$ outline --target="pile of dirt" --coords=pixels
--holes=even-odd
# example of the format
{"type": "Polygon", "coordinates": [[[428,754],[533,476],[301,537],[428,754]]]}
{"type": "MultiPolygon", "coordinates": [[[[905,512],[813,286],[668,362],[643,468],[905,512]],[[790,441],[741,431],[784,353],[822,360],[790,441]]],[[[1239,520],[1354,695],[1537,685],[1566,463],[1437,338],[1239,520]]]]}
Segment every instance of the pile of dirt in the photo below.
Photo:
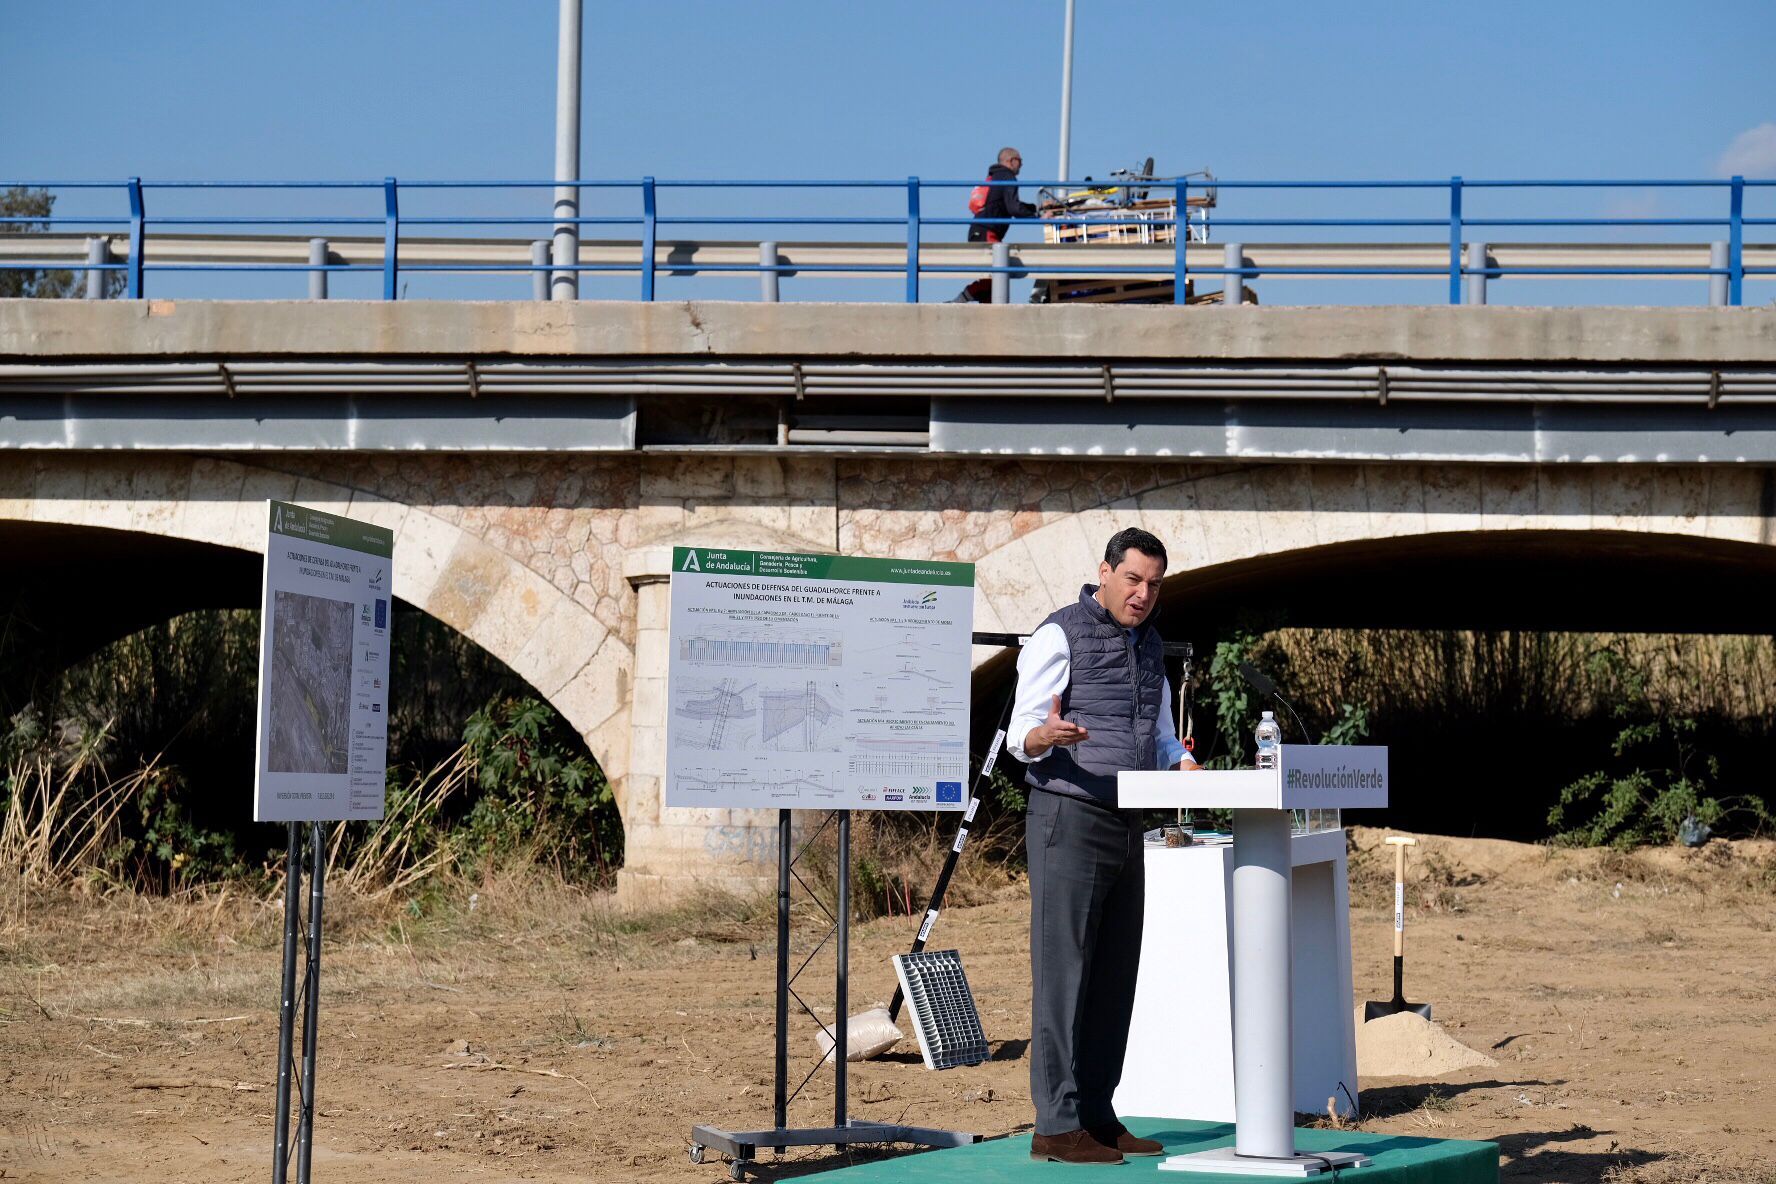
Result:
{"type": "Polygon", "coordinates": [[[1496,1060],[1457,1041],[1436,1024],[1414,1012],[1406,1011],[1364,1022],[1360,1006],[1356,1016],[1356,1041],[1358,1070],[1360,1077],[1437,1077],[1472,1067],[1497,1065],[1496,1060]]]}

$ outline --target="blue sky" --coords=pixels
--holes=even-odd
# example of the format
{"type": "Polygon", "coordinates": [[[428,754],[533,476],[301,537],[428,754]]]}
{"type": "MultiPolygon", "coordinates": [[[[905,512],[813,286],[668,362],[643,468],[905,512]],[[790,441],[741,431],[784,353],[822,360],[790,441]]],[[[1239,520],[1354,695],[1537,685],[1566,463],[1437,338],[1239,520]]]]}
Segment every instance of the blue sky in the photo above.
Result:
{"type": "MultiPolygon", "coordinates": [[[[1713,177],[1731,148],[1741,168],[1776,175],[1776,5],[1764,0],[1471,3],[1200,3],[1164,0],[1078,0],[1073,147],[1074,173],[1100,175],[1151,153],[1164,173],[1204,168],[1238,179],[1478,177],[1713,177]]],[[[552,169],[555,9],[553,0],[254,3],[168,0],[153,4],[0,1],[0,67],[15,100],[0,106],[0,171],[8,178],[543,178],[552,169]]],[[[1023,148],[1026,177],[1048,179],[1056,168],[1062,0],[728,3],[661,0],[626,5],[587,0],[582,173],[602,177],[976,177],[1002,143],[1023,148]]],[[[1723,205],[1725,198],[1619,192],[1541,201],[1539,212],[1662,214],[1723,205]]],[[[1299,213],[1357,212],[1355,203],[1295,203],[1299,213]]]]}

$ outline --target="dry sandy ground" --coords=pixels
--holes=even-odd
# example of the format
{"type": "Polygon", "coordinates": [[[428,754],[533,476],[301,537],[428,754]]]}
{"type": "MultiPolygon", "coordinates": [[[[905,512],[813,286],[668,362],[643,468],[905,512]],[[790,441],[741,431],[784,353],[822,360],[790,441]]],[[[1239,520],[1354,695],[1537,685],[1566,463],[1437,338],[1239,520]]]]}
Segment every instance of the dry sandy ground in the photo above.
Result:
{"type": "MultiPolygon", "coordinates": [[[[485,884],[472,914],[463,900],[434,901],[417,916],[340,907],[324,970],[315,1178],[367,1182],[525,1179],[713,1182],[727,1178],[720,1164],[690,1165],[685,1154],[691,1124],[766,1125],[770,1106],[771,930],[750,920],[679,916],[634,929],[597,902],[565,896],[540,901],[485,884]]],[[[1643,1182],[1776,1179],[1776,848],[1743,844],[1638,857],[1429,838],[1412,893],[1408,995],[1430,1002],[1451,1033],[1501,1062],[1435,1083],[1363,1079],[1364,1129],[1498,1140],[1506,1179],[1643,1182]]],[[[13,904],[0,945],[0,1180],[232,1181],[262,1177],[269,1167],[278,965],[276,912],[256,903],[215,897],[199,905],[130,900],[13,904]]],[[[854,1114],[1001,1134],[1028,1129],[1026,905],[1014,886],[995,902],[945,913],[937,942],[962,949],[996,1054],[989,1064],[939,1074],[924,1070],[915,1050],[853,1069],[854,1114]]],[[[1353,867],[1356,1000],[1388,995],[1390,875],[1360,832],[1353,867]]],[[[854,1011],[892,989],[887,955],[908,941],[912,925],[900,917],[861,926],[853,939],[854,1011]]],[[[822,1073],[808,1087],[791,1118],[815,1124],[830,1114],[832,1086],[822,1073]]],[[[829,1152],[799,1152],[769,1174],[802,1174],[847,1162],[829,1152]]],[[[811,1030],[804,1024],[792,1042],[797,1064],[812,1065],[811,1030]]],[[[809,1002],[831,1001],[815,973],[809,1002]]]]}

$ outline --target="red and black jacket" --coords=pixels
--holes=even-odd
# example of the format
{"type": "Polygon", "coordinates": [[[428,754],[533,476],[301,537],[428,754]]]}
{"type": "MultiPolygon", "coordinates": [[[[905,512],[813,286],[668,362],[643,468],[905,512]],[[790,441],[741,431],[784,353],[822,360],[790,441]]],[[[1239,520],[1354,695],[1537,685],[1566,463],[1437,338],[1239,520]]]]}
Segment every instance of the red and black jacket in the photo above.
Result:
{"type": "MultiPolygon", "coordinates": [[[[1003,240],[1010,226],[1004,219],[1034,217],[1038,207],[1020,200],[1015,185],[990,186],[984,207],[975,216],[975,222],[969,227],[968,242],[993,242],[1003,240]]],[[[996,163],[990,167],[987,179],[991,181],[1014,181],[1018,175],[1005,165],[996,163]]]]}

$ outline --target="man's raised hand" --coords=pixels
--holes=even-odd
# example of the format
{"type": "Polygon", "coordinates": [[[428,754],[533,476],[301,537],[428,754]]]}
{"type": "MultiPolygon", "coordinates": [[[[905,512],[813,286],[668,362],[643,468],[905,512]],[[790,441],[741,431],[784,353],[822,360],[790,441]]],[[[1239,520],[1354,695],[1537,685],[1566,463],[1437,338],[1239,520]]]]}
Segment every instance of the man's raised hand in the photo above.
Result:
{"type": "Polygon", "coordinates": [[[1051,696],[1051,707],[1043,726],[1044,736],[1050,746],[1073,746],[1089,738],[1089,733],[1087,729],[1064,719],[1061,714],[1061,701],[1058,695],[1051,696]]]}

